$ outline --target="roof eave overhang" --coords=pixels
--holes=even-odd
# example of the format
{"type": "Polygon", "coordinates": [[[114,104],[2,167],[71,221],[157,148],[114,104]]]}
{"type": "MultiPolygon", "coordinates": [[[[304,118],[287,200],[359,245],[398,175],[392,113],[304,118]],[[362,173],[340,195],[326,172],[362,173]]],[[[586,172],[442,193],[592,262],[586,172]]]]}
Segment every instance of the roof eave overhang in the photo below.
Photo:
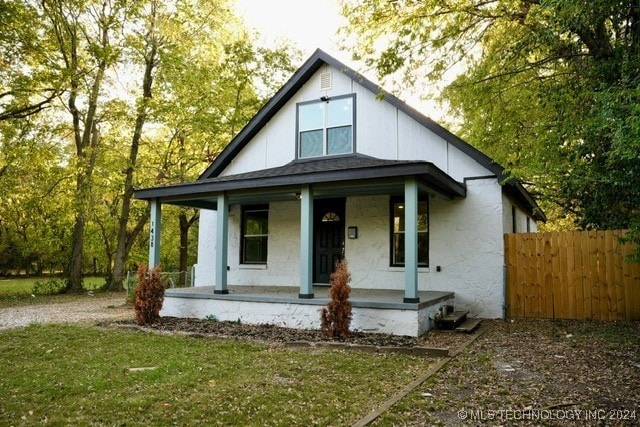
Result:
{"type": "MultiPolygon", "coordinates": [[[[289,188],[293,186],[310,184],[315,185],[333,183],[345,183],[370,182],[374,180],[404,179],[404,177],[416,177],[425,189],[446,198],[466,197],[466,186],[462,183],[458,182],[432,164],[421,164],[419,165],[401,165],[350,170],[313,172],[302,174],[240,179],[233,179],[198,181],[182,184],[142,189],[135,191],[135,198],[143,200],[160,199],[177,205],[182,200],[190,200],[189,206],[197,207],[193,201],[225,192],[242,191],[253,191],[257,192],[277,188],[289,188]]],[[[208,208],[207,202],[201,202],[203,208],[208,208]]]]}
{"type": "Polygon", "coordinates": [[[512,179],[502,185],[507,194],[511,196],[521,204],[524,209],[528,211],[536,221],[546,222],[547,218],[543,210],[539,206],[535,200],[531,195],[518,180],[512,179]]]}

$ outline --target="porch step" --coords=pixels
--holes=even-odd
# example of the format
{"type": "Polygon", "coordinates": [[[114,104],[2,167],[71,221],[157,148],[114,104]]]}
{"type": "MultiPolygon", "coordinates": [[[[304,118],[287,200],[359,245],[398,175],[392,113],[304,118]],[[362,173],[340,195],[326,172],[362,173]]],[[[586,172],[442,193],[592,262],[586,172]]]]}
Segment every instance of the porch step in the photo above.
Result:
{"type": "Polygon", "coordinates": [[[473,318],[468,318],[468,319],[457,327],[455,328],[456,332],[468,333],[472,332],[478,328],[481,322],[481,319],[473,318]]]}
{"type": "Polygon", "coordinates": [[[464,323],[467,319],[468,311],[455,311],[443,317],[436,322],[439,329],[451,330],[455,330],[459,326],[464,323]]]}

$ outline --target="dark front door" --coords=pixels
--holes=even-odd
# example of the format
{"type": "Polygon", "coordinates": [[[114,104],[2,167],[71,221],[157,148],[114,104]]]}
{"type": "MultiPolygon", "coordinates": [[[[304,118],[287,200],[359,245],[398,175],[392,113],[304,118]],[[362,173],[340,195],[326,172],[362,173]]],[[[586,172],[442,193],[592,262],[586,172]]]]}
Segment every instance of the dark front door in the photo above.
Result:
{"type": "Polygon", "coordinates": [[[334,271],[336,262],[344,257],[345,226],[345,198],[339,199],[330,199],[316,200],[314,203],[314,283],[330,283],[330,274],[334,271]]]}

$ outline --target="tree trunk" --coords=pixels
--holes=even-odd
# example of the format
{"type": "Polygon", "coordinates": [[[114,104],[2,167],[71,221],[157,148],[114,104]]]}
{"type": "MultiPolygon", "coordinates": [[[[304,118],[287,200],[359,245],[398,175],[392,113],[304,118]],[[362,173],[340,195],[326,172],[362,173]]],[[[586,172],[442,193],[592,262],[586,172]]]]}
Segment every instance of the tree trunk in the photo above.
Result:
{"type": "MultiPolygon", "coordinates": [[[[130,149],[128,166],[125,173],[124,191],[120,216],[118,222],[117,244],[114,264],[108,286],[109,290],[121,290],[124,277],[125,266],[133,241],[142,228],[136,227],[133,233],[128,233],[128,225],[130,217],[131,204],[134,192],[133,179],[143,127],[147,119],[149,102],[152,96],[153,72],[156,65],[158,42],[154,31],[155,27],[155,3],[153,1],[150,18],[150,28],[145,37],[147,44],[144,60],[145,68],[142,86],[143,91],[142,98],[138,108],[130,149]]],[[[145,224],[138,221],[139,226],[145,224]]]]}
{"type": "Polygon", "coordinates": [[[118,245],[114,256],[113,267],[110,271],[107,282],[109,290],[119,291],[123,289],[123,282],[125,277],[126,263],[130,252],[135,240],[146,224],[148,220],[150,212],[150,208],[148,206],[147,209],[134,228],[132,232],[126,234],[125,240],[126,244],[122,246],[118,245]]]}
{"type": "Polygon", "coordinates": [[[124,251],[124,247],[120,247],[119,244],[114,258],[113,266],[107,278],[108,289],[114,291],[120,291],[123,289],[123,285],[125,269],[125,264],[127,255],[124,251]]]}
{"type": "Polygon", "coordinates": [[[72,240],[72,254],[68,266],[66,292],[82,292],[82,261],[84,236],[92,175],[98,153],[99,135],[97,111],[101,88],[108,62],[114,60],[108,56],[109,45],[110,18],[107,14],[108,4],[105,0],[97,20],[99,30],[97,38],[91,40],[78,15],[69,12],[63,2],[42,2],[44,16],[51,22],[57,46],[70,80],[69,95],[67,102],[73,125],[73,135],[76,149],[77,173],[75,204],[75,216],[72,240]],[[80,38],[86,36],[88,42],[94,46],[96,66],[89,72],[81,66],[82,44],[80,38]],[[77,105],[77,99],[84,87],[88,88],[85,94],[86,111],[83,116],[77,105]]]}
{"type": "Polygon", "coordinates": [[[189,220],[185,210],[181,210],[179,217],[180,239],[179,264],[180,275],[178,287],[187,287],[188,267],[188,236],[190,228],[199,218],[199,214],[197,211],[189,220]]]}
{"type": "Polygon", "coordinates": [[[91,137],[89,147],[88,160],[87,158],[87,150],[83,150],[79,160],[89,161],[79,173],[76,184],[76,213],[72,241],[72,252],[68,270],[68,274],[65,292],[81,293],[84,290],[82,281],[83,269],[83,259],[84,235],[87,213],[86,207],[90,193],[90,184],[94,168],[98,150],[99,138],[99,131],[96,124],[92,124],[91,137]]]}
{"type": "Polygon", "coordinates": [[[82,274],[82,262],[85,222],[85,212],[78,212],[74,221],[73,240],[73,248],[68,269],[68,275],[65,290],[67,292],[79,293],[83,291],[82,274]]]}

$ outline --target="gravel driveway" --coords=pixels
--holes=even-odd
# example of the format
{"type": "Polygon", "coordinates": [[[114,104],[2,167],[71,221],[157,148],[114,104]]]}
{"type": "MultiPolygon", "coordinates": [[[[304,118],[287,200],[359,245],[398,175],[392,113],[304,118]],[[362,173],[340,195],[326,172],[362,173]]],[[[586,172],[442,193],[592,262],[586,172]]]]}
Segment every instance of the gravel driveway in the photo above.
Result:
{"type": "Polygon", "coordinates": [[[12,328],[23,327],[33,323],[51,323],[91,321],[129,319],[134,317],[133,308],[125,303],[126,293],[110,293],[109,294],[81,295],[68,302],[38,303],[13,307],[0,308],[0,330],[12,328]]]}

